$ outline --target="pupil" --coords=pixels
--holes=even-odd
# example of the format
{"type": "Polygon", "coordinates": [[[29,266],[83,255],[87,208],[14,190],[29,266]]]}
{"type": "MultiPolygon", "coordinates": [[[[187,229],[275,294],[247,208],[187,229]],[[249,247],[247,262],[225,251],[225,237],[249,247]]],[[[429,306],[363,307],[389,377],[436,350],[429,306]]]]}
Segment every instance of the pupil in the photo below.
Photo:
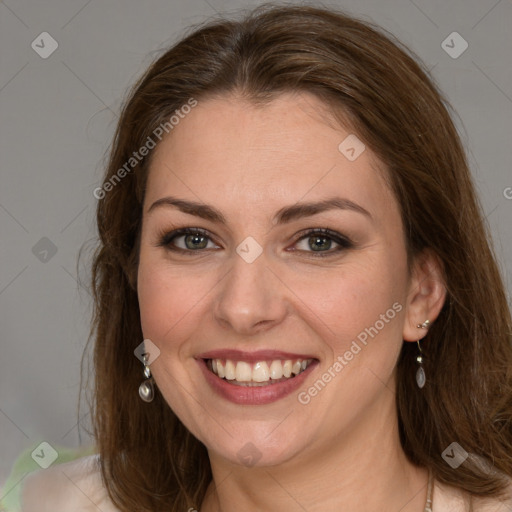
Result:
{"type": "Polygon", "coordinates": [[[187,235],[185,242],[188,248],[204,248],[206,245],[205,243],[206,237],[197,234],[193,234],[191,235],[187,235]],[[188,242],[191,242],[191,247],[189,246],[188,242]],[[201,243],[201,238],[202,240],[203,243],[201,243]]]}
{"type": "Polygon", "coordinates": [[[312,236],[309,240],[311,244],[311,247],[314,251],[318,251],[324,249],[329,249],[331,244],[331,240],[327,237],[312,236]]]}

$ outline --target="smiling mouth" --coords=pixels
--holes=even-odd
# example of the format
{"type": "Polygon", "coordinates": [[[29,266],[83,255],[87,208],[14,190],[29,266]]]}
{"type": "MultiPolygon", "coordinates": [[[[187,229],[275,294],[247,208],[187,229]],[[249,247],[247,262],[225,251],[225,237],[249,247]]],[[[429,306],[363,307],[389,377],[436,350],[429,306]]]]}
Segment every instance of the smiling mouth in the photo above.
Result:
{"type": "Polygon", "coordinates": [[[228,359],[205,359],[206,365],[209,370],[218,377],[234,385],[250,387],[265,386],[282,382],[292,379],[307,369],[314,359],[295,359],[259,361],[254,363],[243,361],[236,361],[228,359]]]}

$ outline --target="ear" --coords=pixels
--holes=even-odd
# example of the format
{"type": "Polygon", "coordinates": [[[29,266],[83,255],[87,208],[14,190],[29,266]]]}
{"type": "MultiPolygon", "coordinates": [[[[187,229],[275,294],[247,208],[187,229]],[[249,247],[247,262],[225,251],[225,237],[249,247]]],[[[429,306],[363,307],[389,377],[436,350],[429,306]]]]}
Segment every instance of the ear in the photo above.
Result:
{"type": "Polygon", "coordinates": [[[428,330],[417,327],[428,319],[431,324],[436,320],[444,304],[446,297],[446,287],[444,279],[443,265],[440,259],[434,251],[430,249],[426,249],[419,254],[414,259],[408,290],[408,294],[405,311],[405,318],[403,330],[403,337],[404,341],[408,341],[415,342],[425,336],[428,330]]]}

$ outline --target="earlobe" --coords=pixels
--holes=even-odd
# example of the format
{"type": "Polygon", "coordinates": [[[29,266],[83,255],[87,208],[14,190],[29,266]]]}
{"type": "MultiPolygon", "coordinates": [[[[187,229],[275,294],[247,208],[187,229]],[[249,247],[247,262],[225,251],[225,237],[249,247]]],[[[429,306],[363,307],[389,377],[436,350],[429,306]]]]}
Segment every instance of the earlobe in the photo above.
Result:
{"type": "Polygon", "coordinates": [[[432,324],[438,316],[444,304],[446,297],[446,287],[442,262],[436,253],[430,249],[426,249],[415,257],[413,265],[406,304],[405,320],[403,330],[403,340],[414,342],[426,336],[426,329],[422,329],[422,325],[428,320],[428,324],[432,324]]]}

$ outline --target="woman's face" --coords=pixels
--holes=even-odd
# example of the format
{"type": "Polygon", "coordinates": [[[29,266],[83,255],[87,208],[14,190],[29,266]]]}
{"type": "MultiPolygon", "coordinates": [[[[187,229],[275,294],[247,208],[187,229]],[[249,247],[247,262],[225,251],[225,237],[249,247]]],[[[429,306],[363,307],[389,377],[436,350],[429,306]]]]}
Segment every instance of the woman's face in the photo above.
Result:
{"type": "Polygon", "coordinates": [[[153,376],[166,401],[191,432],[208,447],[211,456],[249,465],[279,464],[330,447],[356,428],[363,429],[378,411],[381,418],[394,406],[394,369],[403,340],[411,283],[408,276],[404,235],[397,202],[384,181],[377,159],[350,131],[330,122],[322,101],[309,94],[285,94],[259,108],[235,96],[201,101],[154,151],[145,197],[138,277],[138,289],[143,335],[159,347],[160,355],[151,366],[153,376]],[[187,228],[192,233],[172,233],[187,228]]]}

